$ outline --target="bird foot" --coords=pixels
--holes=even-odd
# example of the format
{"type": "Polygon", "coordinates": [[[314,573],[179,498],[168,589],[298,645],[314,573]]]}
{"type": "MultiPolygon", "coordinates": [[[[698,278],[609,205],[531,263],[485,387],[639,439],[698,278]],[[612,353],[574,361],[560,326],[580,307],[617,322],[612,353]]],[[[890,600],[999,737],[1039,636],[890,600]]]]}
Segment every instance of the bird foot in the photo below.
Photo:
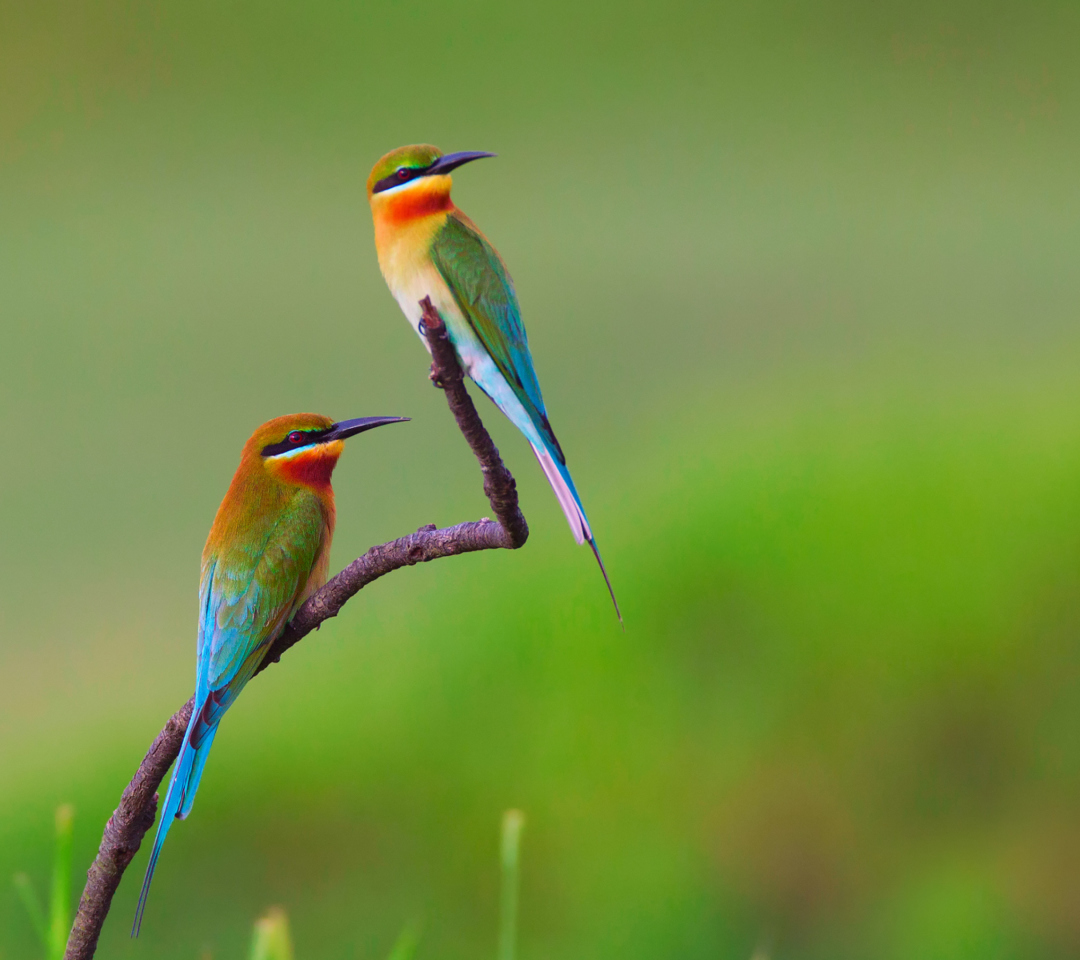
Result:
{"type": "Polygon", "coordinates": [[[439,369],[433,361],[429,373],[429,379],[436,388],[443,389],[444,386],[439,369]]]}

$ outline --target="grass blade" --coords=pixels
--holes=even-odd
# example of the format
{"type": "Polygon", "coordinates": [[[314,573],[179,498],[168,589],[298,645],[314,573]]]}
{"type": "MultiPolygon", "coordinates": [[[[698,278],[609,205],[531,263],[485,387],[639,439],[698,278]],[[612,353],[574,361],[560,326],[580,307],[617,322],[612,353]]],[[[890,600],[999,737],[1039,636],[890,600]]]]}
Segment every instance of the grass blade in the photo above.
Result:
{"type": "Polygon", "coordinates": [[[46,950],[49,945],[49,934],[44,909],[38,897],[28,876],[22,872],[13,876],[13,883],[20,900],[24,906],[34,929],[46,950]]]}
{"type": "Polygon", "coordinates": [[[420,938],[418,924],[409,924],[404,927],[396,941],[387,960],[413,960],[420,938]]]}
{"type": "Polygon", "coordinates": [[[64,804],[57,809],[55,818],[56,834],[50,902],[50,915],[47,945],[48,960],[63,960],[67,940],[71,925],[71,891],[73,808],[70,804],[64,804]]]}
{"type": "Polygon", "coordinates": [[[273,907],[255,923],[250,958],[254,960],[293,960],[293,950],[286,913],[281,907],[273,907]]]}
{"type": "Polygon", "coordinates": [[[511,809],[505,812],[502,820],[501,853],[502,879],[498,960],[514,960],[516,947],[517,935],[519,889],[519,857],[521,832],[524,825],[524,814],[518,810],[511,809]]]}

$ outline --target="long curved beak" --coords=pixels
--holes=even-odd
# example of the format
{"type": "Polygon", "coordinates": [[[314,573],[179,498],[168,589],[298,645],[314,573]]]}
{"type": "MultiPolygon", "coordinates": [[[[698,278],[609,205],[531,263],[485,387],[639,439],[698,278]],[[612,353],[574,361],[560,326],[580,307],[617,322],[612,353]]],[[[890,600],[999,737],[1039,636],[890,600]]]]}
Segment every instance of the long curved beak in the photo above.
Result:
{"type": "Polygon", "coordinates": [[[437,161],[424,171],[424,176],[443,174],[447,173],[466,163],[483,158],[496,157],[495,153],[472,151],[465,151],[442,156],[437,161]]]}
{"type": "Polygon", "coordinates": [[[387,417],[370,417],[353,419],[337,422],[321,437],[319,442],[339,441],[382,425],[408,421],[412,418],[396,417],[387,417]]]}

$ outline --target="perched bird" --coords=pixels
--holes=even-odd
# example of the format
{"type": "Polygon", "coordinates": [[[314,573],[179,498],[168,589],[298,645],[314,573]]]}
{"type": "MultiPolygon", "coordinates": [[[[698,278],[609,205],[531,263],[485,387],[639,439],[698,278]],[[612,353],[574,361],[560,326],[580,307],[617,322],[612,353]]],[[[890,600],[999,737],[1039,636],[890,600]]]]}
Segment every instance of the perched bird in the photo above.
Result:
{"type": "Polygon", "coordinates": [[[481,231],[451,200],[451,172],[463,164],[495,154],[480,152],[443,153],[432,145],[410,145],[393,150],[376,163],[367,182],[380,269],[396,301],[426,346],[420,301],[428,296],[442,317],[463,369],[526,437],[556,495],[578,544],[588,541],[602,571],[618,615],[619,608],[579,495],[566,465],[565,457],[550,425],[531,356],[514,286],[503,260],[481,231]]]}
{"type": "Polygon", "coordinates": [[[269,648],[303,602],[325,582],[336,515],[331,475],[348,437],[382,425],[406,420],[398,417],[370,417],[337,422],[318,414],[299,414],[275,418],[259,427],[245,444],[239,466],[216,516],[202,554],[199,612],[195,704],[166,795],[131,934],[137,936],[158,857],[174,817],[183,819],[190,813],[203,770],[221,718],[265,658],[269,648]]]}

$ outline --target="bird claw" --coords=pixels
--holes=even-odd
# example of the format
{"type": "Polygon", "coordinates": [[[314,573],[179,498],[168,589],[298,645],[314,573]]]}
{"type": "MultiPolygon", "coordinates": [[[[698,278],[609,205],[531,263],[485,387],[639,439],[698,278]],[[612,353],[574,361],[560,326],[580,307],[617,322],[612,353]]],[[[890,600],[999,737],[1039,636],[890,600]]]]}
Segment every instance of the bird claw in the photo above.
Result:
{"type": "Polygon", "coordinates": [[[433,361],[429,373],[429,379],[436,388],[443,389],[444,385],[440,372],[433,361]]]}

